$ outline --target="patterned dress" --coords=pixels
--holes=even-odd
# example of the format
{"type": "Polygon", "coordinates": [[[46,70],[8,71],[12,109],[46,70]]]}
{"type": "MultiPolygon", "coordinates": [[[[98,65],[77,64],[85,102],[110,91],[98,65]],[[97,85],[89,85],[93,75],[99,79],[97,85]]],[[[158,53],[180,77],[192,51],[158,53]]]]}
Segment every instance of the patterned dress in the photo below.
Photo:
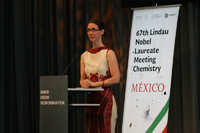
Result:
{"type": "MultiPolygon", "coordinates": [[[[87,103],[100,103],[100,107],[94,107],[86,108],[86,132],[89,133],[117,133],[117,105],[112,91],[112,87],[104,87],[104,91],[90,92],[91,93],[87,95],[87,103]]],[[[94,82],[105,80],[111,77],[110,73],[106,56],[109,49],[107,46],[106,46],[94,49],[90,49],[89,51],[86,51],[85,60],[84,59],[85,67],[85,71],[87,78],[94,82]]]]}

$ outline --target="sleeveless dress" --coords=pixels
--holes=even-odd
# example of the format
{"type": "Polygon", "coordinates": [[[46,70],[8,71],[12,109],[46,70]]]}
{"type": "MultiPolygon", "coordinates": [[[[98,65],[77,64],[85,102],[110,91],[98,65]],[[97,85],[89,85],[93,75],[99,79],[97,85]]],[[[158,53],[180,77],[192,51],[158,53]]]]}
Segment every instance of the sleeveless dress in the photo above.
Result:
{"type": "MultiPolygon", "coordinates": [[[[117,128],[118,124],[117,117],[117,104],[112,91],[112,87],[104,87],[104,91],[90,92],[87,96],[87,103],[100,103],[100,107],[92,107],[86,108],[86,133],[116,133],[118,132],[117,128]]],[[[91,49],[87,51],[86,50],[84,64],[85,62],[85,71],[87,78],[94,82],[102,81],[107,79],[111,77],[107,60],[106,56],[109,49],[107,46],[103,46],[105,47],[95,48],[97,49],[91,49]]]]}

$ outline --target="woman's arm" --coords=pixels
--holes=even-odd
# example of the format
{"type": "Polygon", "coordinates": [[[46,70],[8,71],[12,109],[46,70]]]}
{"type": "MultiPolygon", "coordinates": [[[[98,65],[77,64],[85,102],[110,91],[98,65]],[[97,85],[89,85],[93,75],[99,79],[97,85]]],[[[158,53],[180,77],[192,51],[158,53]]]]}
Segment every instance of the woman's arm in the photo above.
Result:
{"type": "Polygon", "coordinates": [[[120,73],[118,63],[117,58],[113,50],[109,50],[107,54],[107,58],[110,71],[111,76],[112,77],[104,81],[104,86],[111,86],[119,83],[120,81],[120,73]]]}
{"type": "Polygon", "coordinates": [[[81,56],[80,65],[80,73],[81,79],[80,80],[80,84],[82,88],[89,88],[90,86],[91,85],[87,82],[87,78],[85,73],[85,69],[84,58],[85,54],[84,52],[81,56]]]}

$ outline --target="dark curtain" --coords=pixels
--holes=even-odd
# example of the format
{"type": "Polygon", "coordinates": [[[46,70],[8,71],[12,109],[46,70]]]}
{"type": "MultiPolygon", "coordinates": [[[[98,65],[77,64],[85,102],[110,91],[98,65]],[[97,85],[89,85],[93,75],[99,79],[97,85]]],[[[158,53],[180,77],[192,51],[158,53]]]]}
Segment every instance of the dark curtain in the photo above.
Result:
{"type": "Polygon", "coordinates": [[[199,1],[191,1],[193,2],[182,3],[180,10],[177,30],[175,46],[173,66],[171,92],[169,108],[168,132],[169,133],[200,133],[200,122],[199,124],[200,116],[200,98],[199,96],[200,92],[199,88],[200,84],[200,39],[199,40],[200,34],[200,25],[199,27],[200,19],[200,5],[199,1]]]}
{"type": "MultiPolygon", "coordinates": [[[[40,76],[57,75],[62,75],[65,69],[70,63],[71,65],[65,74],[69,77],[69,88],[80,86],[79,82],[80,76],[79,66],[80,56],[84,51],[91,48],[91,44],[87,38],[86,29],[86,25],[89,20],[95,18],[101,19],[105,24],[108,31],[108,35],[104,43],[115,51],[119,62],[121,79],[120,84],[113,87],[113,91],[117,100],[119,108],[118,112],[119,120],[119,132],[121,132],[123,116],[123,111],[126,77],[128,54],[129,48],[130,32],[132,20],[132,12],[130,8],[121,8],[120,0],[0,0],[0,80],[0,133],[39,133],[39,80],[40,76]],[[71,62],[79,49],[82,49],[80,53],[72,63],[71,62]]],[[[173,133],[196,133],[200,132],[199,123],[200,100],[198,96],[200,92],[198,88],[200,78],[199,63],[200,57],[199,52],[200,14],[200,10],[199,1],[183,3],[181,7],[179,18],[175,47],[173,68],[170,103],[168,127],[168,132],[173,133]]],[[[85,122],[84,109],[69,111],[69,133],[85,133],[85,122]]],[[[85,101],[85,95],[81,94],[69,97],[69,102],[81,102],[85,101]]]]}

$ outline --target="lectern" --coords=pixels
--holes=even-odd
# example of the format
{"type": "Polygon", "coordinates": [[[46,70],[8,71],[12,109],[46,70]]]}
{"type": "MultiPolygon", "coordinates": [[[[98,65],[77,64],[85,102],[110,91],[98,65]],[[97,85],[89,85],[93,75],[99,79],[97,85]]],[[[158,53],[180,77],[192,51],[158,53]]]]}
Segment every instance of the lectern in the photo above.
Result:
{"type": "Polygon", "coordinates": [[[68,78],[65,74],[64,76],[41,76],[40,79],[40,133],[68,133],[68,110],[75,109],[100,106],[100,104],[96,104],[74,103],[68,103],[68,91],[70,96],[78,93],[88,93],[94,91],[103,91],[103,89],[99,88],[90,88],[86,89],[80,88],[68,88],[68,78]]]}
{"type": "Polygon", "coordinates": [[[66,76],[41,76],[40,79],[40,133],[68,133],[68,90],[67,92],[68,86],[68,77],[66,76]]]}

